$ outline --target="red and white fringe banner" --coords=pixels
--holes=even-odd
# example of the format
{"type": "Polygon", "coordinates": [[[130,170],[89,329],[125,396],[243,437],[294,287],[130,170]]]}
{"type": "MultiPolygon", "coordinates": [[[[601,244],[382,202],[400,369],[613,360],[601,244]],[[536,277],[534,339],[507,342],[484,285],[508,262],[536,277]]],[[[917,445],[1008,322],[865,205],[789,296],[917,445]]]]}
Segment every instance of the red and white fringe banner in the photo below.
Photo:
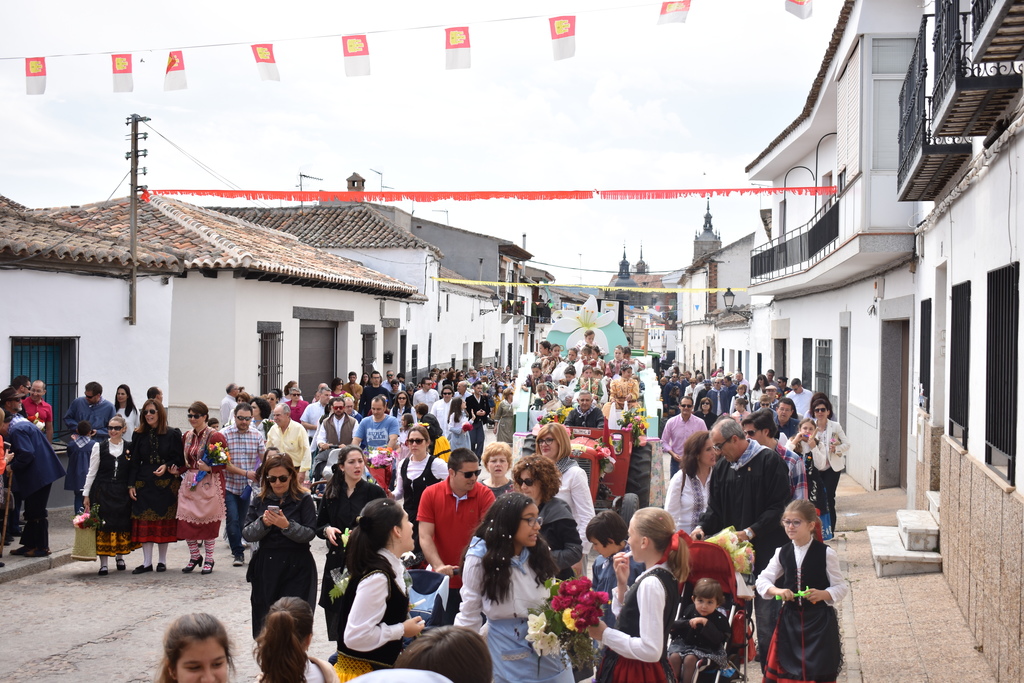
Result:
{"type": "Polygon", "coordinates": [[[202,190],[164,189],[143,192],[142,198],[147,202],[151,194],[166,195],[211,196],[232,199],[296,201],[301,202],[387,202],[410,201],[425,203],[441,201],[471,201],[491,199],[550,200],[581,200],[598,198],[612,200],[642,200],[741,195],[775,195],[784,193],[802,195],[831,195],[836,193],[836,186],[814,187],[767,187],[708,189],[584,191],[465,191],[457,192],[401,191],[383,192],[278,191],[230,190],[206,189],[202,190]]]}

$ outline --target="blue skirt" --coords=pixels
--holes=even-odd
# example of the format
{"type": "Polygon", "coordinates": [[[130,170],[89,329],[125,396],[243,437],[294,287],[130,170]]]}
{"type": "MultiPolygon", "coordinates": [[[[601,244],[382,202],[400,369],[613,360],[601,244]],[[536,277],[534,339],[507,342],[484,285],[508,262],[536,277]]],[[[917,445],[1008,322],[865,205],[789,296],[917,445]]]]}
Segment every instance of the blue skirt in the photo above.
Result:
{"type": "Polygon", "coordinates": [[[565,662],[553,656],[539,657],[534,651],[531,644],[525,641],[528,629],[527,619],[503,619],[488,621],[488,645],[492,658],[495,683],[574,683],[572,671],[565,662]]]}

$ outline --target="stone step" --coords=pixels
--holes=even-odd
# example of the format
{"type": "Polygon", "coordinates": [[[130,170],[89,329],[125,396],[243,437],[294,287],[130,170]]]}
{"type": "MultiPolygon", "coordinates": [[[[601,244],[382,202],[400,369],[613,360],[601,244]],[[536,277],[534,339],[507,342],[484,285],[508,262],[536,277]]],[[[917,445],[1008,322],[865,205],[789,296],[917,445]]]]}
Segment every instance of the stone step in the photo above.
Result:
{"type": "Polygon", "coordinates": [[[885,577],[929,573],[939,573],[942,569],[942,557],[938,552],[909,551],[904,547],[898,527],[868,526],[867,531],[871,546],[876,575],[881,578],[885,577]]]}
{"type": "Polygon", "coordinates": [[[938,524],[940,517],[940,503],[941,495],[939,491],[926,491],[926,497],[928,501],[928,509],[938,524]]]}
{"type": "Polygon", "coordinates": [[[905,509],[897,511],[897,523],[900,537],[905,548],[912,551],[932,551],[937,552],[939,547],[939,529],[938,524],[930,512],[925,510],[911,510],[905,509]]]}

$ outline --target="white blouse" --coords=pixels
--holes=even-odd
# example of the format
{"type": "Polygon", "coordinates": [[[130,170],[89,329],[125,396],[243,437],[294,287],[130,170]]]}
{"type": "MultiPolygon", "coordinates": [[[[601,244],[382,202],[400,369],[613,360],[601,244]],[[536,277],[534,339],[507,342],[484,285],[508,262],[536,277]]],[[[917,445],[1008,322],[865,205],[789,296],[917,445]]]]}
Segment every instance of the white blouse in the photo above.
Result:
{"type": "MultiPolygon", "coordinates": [[[[659,662],[667,638],[663,622],[666,600],[665,590],[660,580],[653,578],[640,583],[637,589],[640,633],[639,637],[632,637],[621,631],[610,628],[605,630],[602,639],[603,644],[621,656],[645,662],[659,662]]],[[[618,601],[618,589],[613,589],[612,610],[617,617],[620,613],[623,605],[618,601]]],[[[667,568],[665,564],[657,564],[644,572],[637,579],[637,583],[657,567],[667,568]]]]}
{"type": "MultiPolygon", "coordinates": [[[[389,590],[388,579],[384,574],[377,572],[363,579],[359,584],[343,636],[345,644],[351,649],[362,652],[372,651],[391,641],[401,639],[404,635],[404,623],[386,624],[382,622],[384,617],[389,590]]],[[[396,576],[391,589],[397,588],[402,594],[406,594],[404,579],[405,568],[400,559],[386,549],[382,549],[377,553],[387,560],[396,576]]]]}
{"type": "MultiPolygon", "coordinates": [[[[681,468],[671,479],[666,496],[665,510],[672,516],[677,529],[681,529],[690,534],[696,525],[693,520],[695,499],[693,484],[690,479],[681,468]]],[[[698,519],[708,505],[712,473],[709,473],[707,481],[701,485],[699,479],[694,478],[703,489],[704,501],[704,508],[697,512],[698,519]]]]}
{"type": "MultiPolygon", "coordinates": [[[[423,472],[430,457],[429,453],[427,457],[420,461],[415,460],[410,456],[408,459],[408,464],[407,475],[411,481],[419,477],[423,472]]],[[[431,468],[432,474],[439,480],[445,480],[448,476],[448,468],[446,463],[440,458],[435,458],[431,468]]],[[[401,500],[404,496],[403,480],[399,469],[397,478],[396,487],[394,491],[394,499],[401,500]]],[[[400,461],[397,466],[401,468],[402,464],[400,461]]]]}
{"type": "Polygon", "coordinates": [[[130,416],[125,416],[125,408],[119,408],[116,414],[124,417],[126,424],[126,428],[122,437],[126,442],[131,443],[133,435],[140,425],[140,414],[139,409],[137,406],[130,416]]]}
{"type": "MultiPolygon", "coordinates": [[[[837,553],[832,547],[826,545],[826,570],[831,586],[825,590],[831,595],[830,605],[842,601],[849,589],[840,569],[837,553]]],[[[756,589],[761,596],[767,599],[767,592],[784,573],[780,558],[780,553],[782,548],[778,548],[767,566],[756,579],[756,589]]],[[[798,545],[794,542],[795,557],[796,567],[801,567],[811,542],[804,545],[798,545]]]]}
{"type": "Polygon", "coordinates": [[[561,481],[559,490],[556,496],[567,503],[577,524],[578,532],[583,544],[583,555],[587,555],[592,547],[587,539],[586,530],[588,524],[595,515],[595,510],[586,473],[578,465],[570,468],[566,472],[561,474],[561,481]]]}
{"type": "MultiPolygon", "coordinates": [[[[539,608],[550,594],[542,583],[538,586],[535,574],[528,564],[524,564],[525,572],[514,565],[511,570],[512,583],[509,597],[501,602],[493,602],[483,594],[483,585],[484,571],[482,565],[482,558],[467,554],[463,571],[463,585],[461,589],[462,602],[454,625],[465,627],[477,632],[481,631],[484,614],[490,620],[528,617],[530,608],[539,608]]],[[[472,545],[480,543],[481,539],[475,538],[472,545]]]]}
{"type": "MultiPolygon", "coordinates": [[[[91,452],[88,471],[83,489],[83,497],[87,497],[90,495],[91,487],[95,480],[98,470],[100,462],[100,443],[95,443],[91,452]]],[[[117,444],[109,443],[109,453],[116,458],[120,456],[124,450],[125,443],[122,441],[117,444]]]]}

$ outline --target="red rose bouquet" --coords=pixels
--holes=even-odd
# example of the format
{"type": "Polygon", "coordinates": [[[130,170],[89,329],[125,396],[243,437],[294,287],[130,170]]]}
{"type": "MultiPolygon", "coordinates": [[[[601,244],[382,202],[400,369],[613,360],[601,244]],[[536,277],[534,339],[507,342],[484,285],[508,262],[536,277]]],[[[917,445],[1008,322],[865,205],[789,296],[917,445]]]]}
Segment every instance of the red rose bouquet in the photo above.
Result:
{"type": "Polygon", "coordinates": [[[560,582],[551,578],[546,584],[551,596],[543,607],[533,610],[528,618],[528,632],[525,640],[531,643],[535,652],[540,656],[562,653],[568,657],[574,668],[581,669],[593,665],[596,655],[592,641],[587,631],[589,627],[597,625],[604,613],[604,605],[608,604],[610,598],[606,592],[592,590],[592,583],[586,576],[560,582]]]}

